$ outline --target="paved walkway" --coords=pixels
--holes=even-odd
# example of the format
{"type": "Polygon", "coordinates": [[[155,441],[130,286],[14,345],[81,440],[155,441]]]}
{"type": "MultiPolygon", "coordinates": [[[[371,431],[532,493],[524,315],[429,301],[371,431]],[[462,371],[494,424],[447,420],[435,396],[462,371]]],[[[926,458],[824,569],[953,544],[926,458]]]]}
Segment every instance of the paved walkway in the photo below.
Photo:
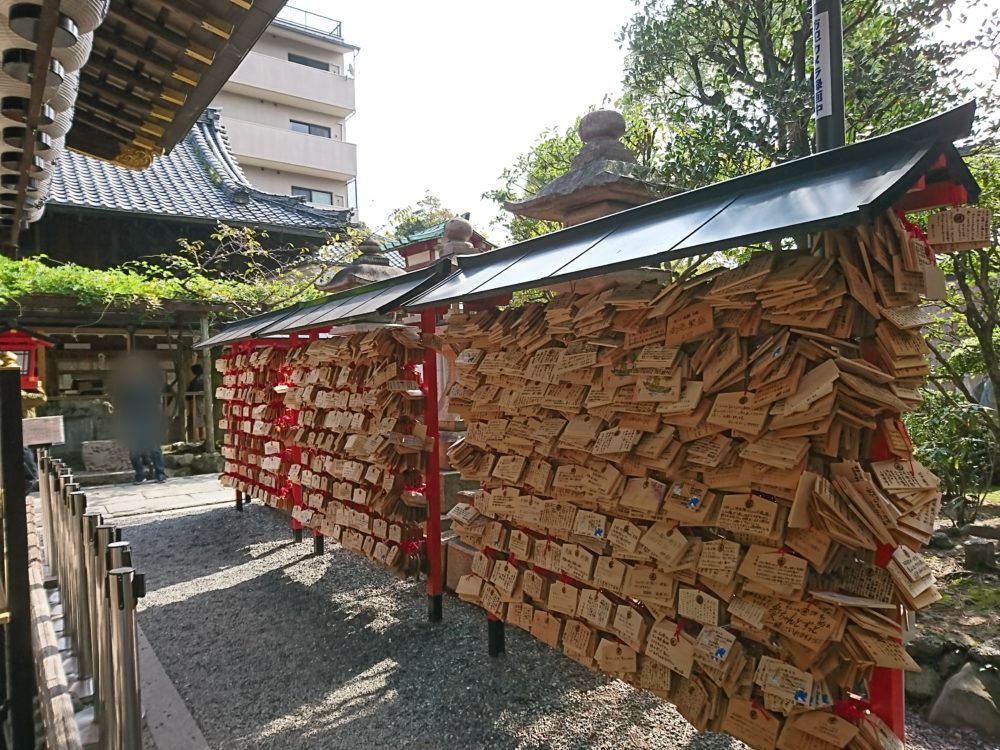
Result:
{"type": "Polygon", "coordinates": [[[115,518],[186,509],[234,502],[234,491],[220,485],[216,474],[169,478],[165,483],[147,482],[140,485],[133,484],[109,485],[86,489],[89,508],[101,510],[104,514],[115,518]]]}

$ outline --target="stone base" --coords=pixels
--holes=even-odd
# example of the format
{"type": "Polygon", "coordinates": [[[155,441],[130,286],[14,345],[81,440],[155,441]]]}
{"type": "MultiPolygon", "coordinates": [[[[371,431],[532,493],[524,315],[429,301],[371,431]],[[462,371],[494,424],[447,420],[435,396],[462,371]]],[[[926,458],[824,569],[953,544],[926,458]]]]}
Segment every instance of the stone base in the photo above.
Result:
{"type": "Polygon", "coordinates": [[[128,470],[131,466],[128,452],[124,446],[116,440],[91,440],[82,442],[81,447],[82,460],[86,471],[91,472],[115,472],[128,470]]]}

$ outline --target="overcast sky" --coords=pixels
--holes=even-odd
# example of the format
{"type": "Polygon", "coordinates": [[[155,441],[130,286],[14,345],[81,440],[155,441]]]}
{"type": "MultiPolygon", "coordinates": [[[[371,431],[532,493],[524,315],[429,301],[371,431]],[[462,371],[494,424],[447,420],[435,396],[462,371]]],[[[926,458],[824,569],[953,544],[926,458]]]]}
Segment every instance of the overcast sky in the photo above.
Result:
{"type": "Polygon", "coordinates": [[[380,227],[393,209],[415,203],[429,190],[457,213],[469,211],[477,228],[484,231],[496,212],[494,204],[480,199],[481,193],[498,185],[500,172],[533,144],[541,131],[550,126],[566,127],[607,95],[619,96],[624,55],[614,37],[635,8],[631,0],[602,0],[590,4],[574,0],[509,0],[493,4],[455,0],[433,0],[421,3],[399,0],[358,1],[289,0],[289,5],[340,19],[344,40],[362,48],[355,62],[357,112],[347,124],[347,139],[358,145],[358,189],[360,216],[369,226],[380,227]]]}

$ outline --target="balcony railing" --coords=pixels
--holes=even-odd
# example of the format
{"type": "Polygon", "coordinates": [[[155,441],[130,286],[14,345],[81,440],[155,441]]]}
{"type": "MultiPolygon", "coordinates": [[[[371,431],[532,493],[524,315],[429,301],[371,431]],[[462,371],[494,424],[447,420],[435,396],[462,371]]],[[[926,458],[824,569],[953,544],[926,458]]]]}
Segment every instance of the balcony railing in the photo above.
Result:
{"type": "Polygon", "coordinates": [[[287,25],[339,40],[343,40],[342,31],[342,25],[340,21],[292,6],[285,5],[277,16],[277,20],[287,25]]]}

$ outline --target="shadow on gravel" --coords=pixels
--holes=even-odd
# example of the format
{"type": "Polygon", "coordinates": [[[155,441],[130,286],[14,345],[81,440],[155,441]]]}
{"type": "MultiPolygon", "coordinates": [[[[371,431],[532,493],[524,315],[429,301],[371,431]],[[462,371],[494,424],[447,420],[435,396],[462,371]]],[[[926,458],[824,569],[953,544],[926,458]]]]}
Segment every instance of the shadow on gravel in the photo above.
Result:
{"type": "Polygon", "coordinates": [[[512,627],[507,630],[507,656],[493,661],[486,655],[486,622],[482,611],[446,597],[444,623],[427,624],[423,584],[404,583],[337,547],[319,558],[302,554],[310,547],[288,543],[287,517],[256,506],[241,516],[229,508],[152,520],[138,519],[126,531],[148,576],[150,593],[139,616],[144,631],[213,748],[447,748],[681,748],[719,750],[744,747],[720,735],[696,735],[674,710],[659,700],[587,670],[512,627]]]}

